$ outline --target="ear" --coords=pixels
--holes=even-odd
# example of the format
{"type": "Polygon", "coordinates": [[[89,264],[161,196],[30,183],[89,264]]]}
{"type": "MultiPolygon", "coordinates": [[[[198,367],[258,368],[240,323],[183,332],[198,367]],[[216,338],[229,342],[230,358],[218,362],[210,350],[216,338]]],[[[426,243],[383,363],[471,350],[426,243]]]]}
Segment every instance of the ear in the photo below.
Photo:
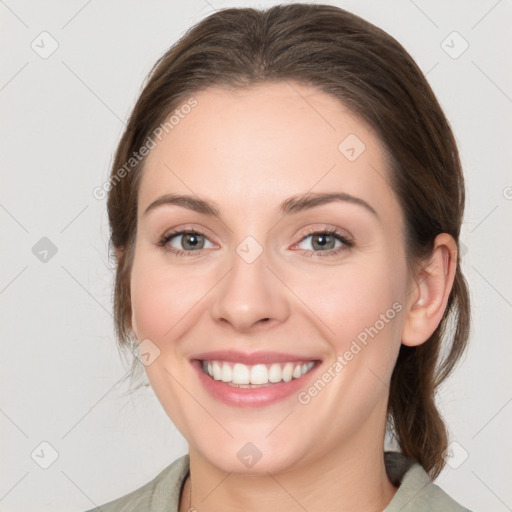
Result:
{"type": "Polygon", "coordinates": [[[443,316],[454,281],[457,265],[457,245],[453,237],[446,233],[441,233],[435,239],[432,255],[425,265],[420,269],[415,277],[415,282],[410,293],[402,334],[402,344],[410,346],[417,346],[427,341],[439,325],[443,316]]]}

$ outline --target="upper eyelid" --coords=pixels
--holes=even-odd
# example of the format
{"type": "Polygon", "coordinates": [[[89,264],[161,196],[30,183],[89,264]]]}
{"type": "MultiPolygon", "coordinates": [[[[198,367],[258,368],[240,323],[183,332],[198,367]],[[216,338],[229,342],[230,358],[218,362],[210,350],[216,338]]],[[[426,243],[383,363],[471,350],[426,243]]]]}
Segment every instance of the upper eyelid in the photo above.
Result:
{"type": "Polygon", "coordinates": [[[201,227],[199,228],[193,227],[189,227],[185,226],[185,227],[174,229],[168,230],[170,231],[165,231],[161,238],[167,238],[189,233],[196,233],[203,236],[208,237],[206,238],[211,239],[211,235],[207,234],[210,232],[205,228],[201,227]]]}
{"type": "Polygon", "coordinates": [[[180,229],[176,231],[172,231],[162,236],[161,239],[167,242],[167,243],[171,240],[175,238],[189,234],[196,234],[200,236],[203,236],[213,244],[217,245],[213,240],[212,242],[211,237],[204,233],[200,230],[190,228],[188,229],[180,229]]]}
{"type": "Polygon", "coordinates": [[[315,229],[303,235],[298,242],[293,245],[293,247],[297,246],[300,243],[311,236],[327,233],[335,238],[343,244],[350,246],[354,245],[355,242],[353,236],[348,234],[344,234],[337,228],[325,228],[323,229],[315,229]]]}

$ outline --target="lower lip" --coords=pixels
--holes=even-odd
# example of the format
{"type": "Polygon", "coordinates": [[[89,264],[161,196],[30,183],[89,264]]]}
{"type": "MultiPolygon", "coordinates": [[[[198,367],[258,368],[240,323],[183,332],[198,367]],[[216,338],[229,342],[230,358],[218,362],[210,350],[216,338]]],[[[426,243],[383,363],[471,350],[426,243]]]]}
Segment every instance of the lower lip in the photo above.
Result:
{"type": "Polygon", "coordinates": [[[259,407],[266,406],[285,399],[297,394],[304,388],[309,380],[311,375],[316,372],[320,362],[316,361],[312,369],[304,375],[288,382],[280,381],[282,382],[256,388],[246,388],[236,387],[214,379],[202,371],[202,362],[198,360],[193,360],[192,364],[198,373],[200,381],[206,390],[212,397],[225,404],[237,407],[259,407]]]}

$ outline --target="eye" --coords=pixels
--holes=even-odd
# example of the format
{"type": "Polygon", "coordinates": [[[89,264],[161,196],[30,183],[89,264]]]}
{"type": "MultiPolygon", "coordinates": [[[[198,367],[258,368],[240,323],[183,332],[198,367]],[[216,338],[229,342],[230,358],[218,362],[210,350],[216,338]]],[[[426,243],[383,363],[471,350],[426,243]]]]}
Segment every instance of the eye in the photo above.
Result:
{"type": "Polygon", "coordinates": [[[311,238],[311,242],[305,245],[310,245],[313,249],[304,249],[307,255],[312,256],[333,256],[338,254],[342,251],[350,249],[354,244],[352,240],[351,240],[334,228],[326,228],[322,230],[313,230],[302,239],[298,246],[302,243],[311,238]]]}
{"type": "Polygon", "coordinates": [[[209,248],[213,245],[206,236],[198,231],[190,229],[191,230],[186,230],[173,232],[166,235],[158,242],[158,245],[162,247],[167,251],[173,253],[178,256],[183,255],[191,255],[195,252],[200,252],[202,249],[209,248]],[[205,247],[205,242],[210,243],[210,247],[205,247]]]}
{"type": "MultiPolygon", "coordinates": [[[[311,238],[311,244],[312,249],[302,249],[307,256],[334,256],[354,246],[354,242],[335,228],[327,228],[320,230],[312,230],[296,245],[298,246],[311,238]]],[[[204,249],[211,248],[215,245],[202,233],[193,229],[172,232],[163,236],[157,245],[163,248],[165,251],[177,256],[195,256],[204,249]]]]}

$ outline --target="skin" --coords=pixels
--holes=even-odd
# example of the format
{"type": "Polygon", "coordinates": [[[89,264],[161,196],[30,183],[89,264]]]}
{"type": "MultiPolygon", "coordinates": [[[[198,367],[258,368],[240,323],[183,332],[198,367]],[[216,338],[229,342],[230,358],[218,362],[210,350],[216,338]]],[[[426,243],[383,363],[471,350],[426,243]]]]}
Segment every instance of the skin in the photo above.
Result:
{"type": "MultiPolygon", "coordinates": [[[[457,245],[447,233],[437,236],[432,257],[421,265],[414,276],[408,270],[403,235],[404,220],[398,200],[391,188],[383,148],[375,133],[334,98],[314,88],[290,83],[260,84],[238,92],[214,87],[194,95],[198,103],[149,153],[139,191],[137,236],[131,278],[132,328],[138,340],[151,339],[161,354],[145,368],[149,381],[168,415],[189,443],[193,506],[196,510],[293,511],[348,510],[383,511],[397,490],[386,477],[383,449],[389,382],[401,343],[417,345],[426,341],[440,322],[455,275],[457,245]],[[200,352],[225,348],[247,352],[265,350],[309,355],[327,369],[364,329],[372,325],[398,301],[402,310],[306,405],[299,403],[296,395],[265,407],[240,409],[215,400],[204,390],[188,358],[200,352]],[[377,215],[354,203],[335,202],[282,217],[277,206],[289,196],[305,193],[344,192],[368,202],[377,215]],[[144,215],[147,206],[166,193],[190,194],[217,203],[220,216],[210,216],[175,205],[161,206],[144,215]],[[206,238],[199,238],[201,250],[191,248],[179,234],[166,245],[189,251],[192,256],[178,256],[165,251],[157,242],[173,229],[198,229],[206,238]],[[334,228],[354,240],[354,246],[329,257],[326,252],[338,248],[342,242],[332,242],[322,252],[318,236],[308,236],[308,229],[334,228]],[[356,134],[367,148],[355,161],[349,161],[337,146],[350,134],[356,134]],[[262,254],[249,264],[236,252],[237,246],[250,234],[262,248],[262,254]],[[244,467],[236,453],[249,441],[263,454],[253,468],[244,467]]],[[[185,482],[179,511],[189,508],[190,479],[185,482]]]]}

